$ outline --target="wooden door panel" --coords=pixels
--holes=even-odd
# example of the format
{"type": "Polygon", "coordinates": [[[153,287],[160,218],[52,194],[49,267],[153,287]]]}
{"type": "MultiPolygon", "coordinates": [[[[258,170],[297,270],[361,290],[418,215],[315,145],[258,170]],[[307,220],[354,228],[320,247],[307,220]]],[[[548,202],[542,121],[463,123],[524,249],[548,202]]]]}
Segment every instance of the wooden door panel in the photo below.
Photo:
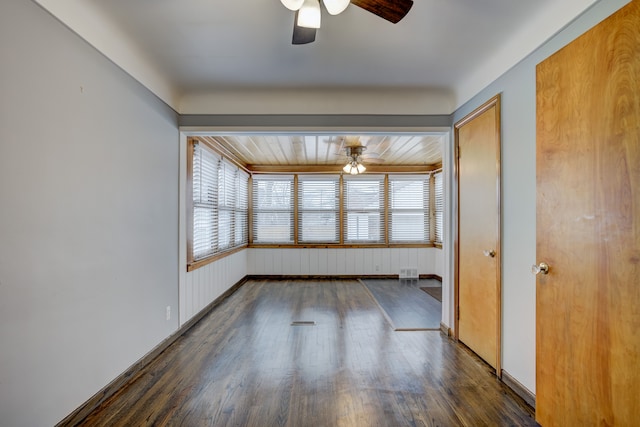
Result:
{"type": "Polygon", "coordinates": [[[500,311],[499,250],[499,144],[499,97],[496,97],[456,125],[456,138],[458,150],[459,217],[458,262],[458,308],[457,337],[499,372],[499,333],[500,311]],[[485,255],[484,251],[495,251],[494,257],[485,255]]]}
{"type": "Polygon", "coordinates": [[[539,275],[537,283],[537,379],[536,418],[543,426],[590,425],[634,425],[640,418],[640,3],[636,0],[539,65],[537,71],[537,259],[550,265],[549,275],[539,275]]]}

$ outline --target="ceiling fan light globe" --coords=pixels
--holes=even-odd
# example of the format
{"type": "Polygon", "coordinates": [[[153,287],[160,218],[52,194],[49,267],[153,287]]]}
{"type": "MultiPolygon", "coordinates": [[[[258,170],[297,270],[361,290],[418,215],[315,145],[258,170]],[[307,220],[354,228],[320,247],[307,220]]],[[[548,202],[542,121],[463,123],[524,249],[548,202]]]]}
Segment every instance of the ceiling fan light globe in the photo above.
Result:
{"type": "Polygon", "coordinates": [[[321,22],[321,12],[319,0],[304,0],[302,5],[298,12],[298,16],[297,25],[301,27],[310,28],[320,28],[321,22]]]}
{"type": "Polygon", "coordinates": [[[305,0],[281,0],[281,3],[288,9],[294,11],[296,11],[300,9],[304,1],[305,0]]]}
{"type": "Polygon", "coordinates": [[[350,172],[351,175],[357,175],[359,172],[357,167],[352,167],[352,168],[350,172]]]}
{"type": "Polygon", "coordinates": [[[366,167],[363,165],[359,163],[356,168],[358,172],[358,173],[362,173],[366,171],[366,167]]]}
{"type": "Polygon", "coordinates": [[[343,171],[346,173],[351,174],[352,167],[350,163],[348,163],[343,167],[343,171]]]}
{"type": "Polygon", "coordinates": [[[343,12],[347,7],[350,3],[350,0],[322,0],[329,14],[333,15],[337,15],[343,12]]]}

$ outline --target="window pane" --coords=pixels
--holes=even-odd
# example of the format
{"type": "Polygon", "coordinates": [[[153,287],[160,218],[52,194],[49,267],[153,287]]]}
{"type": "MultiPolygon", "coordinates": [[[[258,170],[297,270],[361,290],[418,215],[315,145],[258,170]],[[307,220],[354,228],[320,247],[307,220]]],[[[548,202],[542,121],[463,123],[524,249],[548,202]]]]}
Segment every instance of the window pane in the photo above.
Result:
{"type": "Polygon", "coordinates": [[[193,258],[196,260],[201,259],[214,253],[215,247],[216,232],[215,231],[215,210],[205,207],[194,206],[193,237],[193,258]]]}
{"type": "Polygon", "coordinates": [[[193,154],[193,189],[193,230],[193,248],[192,259],[198,260],[214,254],[217,246],[217,212],[216,208],[218,193],[218,175],[217,171],[219,159],[214,153],[200,145],[196,143],[193,154]]]}
{"type": "Polygon", "coordinates": [[[428,240],[424,224],[425,224],[425,216],[424,212],[392,212],[391,215],[392,216],[391,221],[392,223],[390,240],[396,242],[408,242],[412,241],[419,242],[423,242],[428,240]]]}
{"type": "Polygon", "coordinates": [[[254,242],[261,243],[292,243],[293,213],[289,212],[263,211],[264,212],[254,212],[254,242]]]}
{"type": "Polygon", "coordinates": [[[419,176],[389,177],[389,184],[390,201],[389,205],[389,241],[393,243],[426,243],[430,241],[429,215],[429,176],[424,174],[419,176]]]}
{"type": "Polygon", "coordinates": [[[194,146],[193,169],[193,202],[199,204],[217,204],[218,182],[217,184],[218,174],[217,170],[219,158],[213,153],[199,145],[194,146]]]}
{"type": "Polygon", "coordinates": [[[345,223],[344,238],[345,242],[354,242],[377,243],[385,241],[382,218],[384,213],[384,176],[368,176],[365,178],[344,177],[344,205],[345,223]]]}
{"type": "Polygon", "coordinates": [[[193,195],[193,238],[191,258],[195,261],[245,245],[248,241],[247,225],[248,203],[247,191],[248,175],[233,164],[221,158],[204,144],[195,143],[193,147],[192,169],[193,195]]]}
{"type": "Polygon", "coordinates": [[[293,180],[289,181],[265,181],[254,179],[254,207],[259,210],[264,209],[273,209],[288,210],[292,208],[293,200],[292,199],[293,180]]]}
{"type": "Polygon", "coordinates": [[[309,181],[299,180],[299,189],[300,197],[299,201],[300,209],[326,209],[331,210],[336,209],[338,201],[337,183],[335,180],[331,181],[309,181]]]}
{"type": "Polygon", "coordinates": [[[339,213],[339,176],[326,177],[300,176],[298,182],[298,241],[316,243],[339,243],[339,227],[338,223],[339,213]]]}
{"type": "Polygon", "coordinates": [[[238,192],[236,200],[235,219],[234,217],[235,225],[235,246],[243,245],[248,242],[248,175],[241,171],[239,171],[238,178],[238,192]]]}
{"type": "Polygon", "coordinates": [[[337,215],[333,212],[302,212],[300,215],[300,241],[309,242],[338,242],[337,223],[337,215]]]}
{"type": "Polygon", "coordinates": [[[439,243],[443,243],[444,223],[443,225],[444,213],[444,197],[443,180],[443,176],[442,172],[437,172],[439,173],[434,174],[434,191],[435,225],[435,241],[439,243]]]}
{"type": "Polygon", "coordinates": [[[218,213],[218,231],[219,235],[218,244],[218,249],[222,250],[231,247],[232,223],[232,211],[220,209],[218,213]]]}
{"type": "Polygon", "coordinates": [[[354,212],[346,212],[347,221],[346,240],[351,241],[381,241],[380,213],[354,212]]]}
{"type": "Polygon", "coordinates": [[[270,176],[268,177],[255,177],[253,181],[253,243],[276,243],[280,244],[293,243],[293,176],[270,176]]]}

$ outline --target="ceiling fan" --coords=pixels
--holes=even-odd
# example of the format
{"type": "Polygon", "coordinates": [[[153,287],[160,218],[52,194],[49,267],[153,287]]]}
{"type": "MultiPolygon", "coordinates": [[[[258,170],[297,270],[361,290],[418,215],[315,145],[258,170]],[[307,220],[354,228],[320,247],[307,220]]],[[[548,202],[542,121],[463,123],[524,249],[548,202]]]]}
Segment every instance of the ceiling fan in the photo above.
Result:
{"type": "Polygon", "coordinates": [[[326,141],[330,143],[338,144],[340,153],[335,154],[346,155],[347,159],[347,163],[343,168],[343,172],[354,175],[362,173],[367,169],[362,162],[371,163],[382,163],[385,161],[380,158],[379,154],[373,152],[369,153],[364,153],[367,151],[367,147],[361,142],[359,137],[339,137],[335,139],[332,138],[326,141]]]}
{"type": "MultiPolygon", "coordinates": [[[[329,14],[336,15],[344,11],[349,4],[351,3],[372,13],[392,23],[397,23],[406,16],[413,4],[413,0],[321,0],[325,8],[329,14]]],[[[316,31],[320,27],[321,13],[320,0],[281,0],[282,4],[289,9],[295,12],[294,27],[293,31],[292,44],[306,44],[315,41],[316,31]]]]}

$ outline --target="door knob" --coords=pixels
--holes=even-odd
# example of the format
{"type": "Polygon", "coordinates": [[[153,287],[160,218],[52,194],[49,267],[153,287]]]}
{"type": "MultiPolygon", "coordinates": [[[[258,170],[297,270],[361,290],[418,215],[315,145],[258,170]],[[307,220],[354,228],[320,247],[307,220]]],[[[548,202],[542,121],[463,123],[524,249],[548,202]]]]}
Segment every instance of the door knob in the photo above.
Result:
{"type": "Polygon", "coordinates": [[[549,271],[549,265],[543,262],[542,262],[537,265],[533,264],[531,270],[534,275],[542,274],[546,275],[549,271]]]}
{"type": "Polygon", "coordinates": [[[484,250],[483,252],[484,256],[493,258],[494,256],[495,258],[496,252],[493,250],[484,250]]]}

